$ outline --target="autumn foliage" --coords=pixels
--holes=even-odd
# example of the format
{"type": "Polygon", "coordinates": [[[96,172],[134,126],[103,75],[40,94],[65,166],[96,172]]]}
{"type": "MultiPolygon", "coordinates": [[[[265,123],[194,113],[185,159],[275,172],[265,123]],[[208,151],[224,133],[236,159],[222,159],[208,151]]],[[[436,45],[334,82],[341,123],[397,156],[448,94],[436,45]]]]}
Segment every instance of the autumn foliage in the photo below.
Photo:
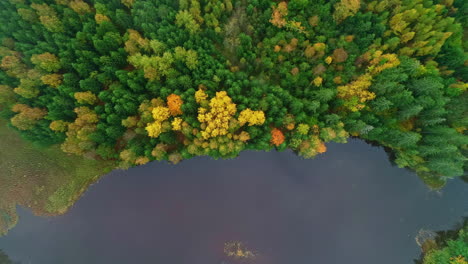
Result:
{"type": "Polygon", "coordinates": [[[232,101],[225,91],[216,92],[216,96],[211,99],[209,104],[209,108],[200,107],[198,110],[198,120],[205,125],[205,127],[201,134],[204,139],[209,139],[209,138],[228,134],[229,122],[237,110],[236,105],[232,101]]]}
{"type": "Polygon", "coordinates": [[[19,129],[24,130],[28,130],[33,128],[36,123],[44,117],[47,113],[44,109],[28,107],[30,106],[23,104],[17,104],[12,107],[12,111],[16,113],[17,113],[11,120],[13,126],[17,127],[19,129]]]}
{"type": "Polygon", "coordinates": [[[282,0],[221,0],[138,1],[134,0],[97,1],[79,0],[0,0],[0,118],[8,119],[22,136],[45,145],[61,144],[65,152],[118,163],[125,168],[155,160],[168,160],[175,163],[196,156],[207,155],[217,158],[233,158],[245,149],[290,148],[303,157],[312,157],[325,151],[329,141],[343,143],[351,135],[384,146],[395,159],[395,163],[439,180],[463,174],[466,162],[462,152],[465,148],[467,75],[468,56],[464,31],[468,23],[463,15],[465,0],[336,0],[332,1],[282,0]]]}
{"type": "Polygon", "coordinates": [[[285,137],[282,131],[276,128],[275,128],[271,130],[271,143],[276,146],[278,146],[282,144],[285,140],[285,137]]]}
{"type": "Polygon", "coordinates": [[[167,104],[170,112],[172,116],[174,116],[181,115],[182,113],[181,107],[183,103],[183,102],[180,96],[175,94],[172,94],[167,97],[167,104]]]}

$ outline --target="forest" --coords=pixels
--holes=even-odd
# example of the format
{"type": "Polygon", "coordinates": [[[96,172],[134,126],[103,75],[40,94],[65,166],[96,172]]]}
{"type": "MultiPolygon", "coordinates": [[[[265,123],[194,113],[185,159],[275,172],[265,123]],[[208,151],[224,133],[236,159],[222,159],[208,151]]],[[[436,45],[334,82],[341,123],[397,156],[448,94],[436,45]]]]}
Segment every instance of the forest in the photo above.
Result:
{"type": "Polygon", "coordinates": [[[0,116],[25,139],[43,147],[59,146],[64,153],[104,162],[114,162],[118,168],[127,168],[158,160],[167,160],[174,163],[197,156],[210,156],[216,159],[237,157],[243,150],[292,150],[305,159],[326,152],[328,142],[344,143],[350,138],[358,138],[385,148],[394,165],[414,171],[430,186],[441,186],[450,178],[465,175],[467,165],[468,83],[468,0],[295,0],[285,1],[259,0],[0,0],[0,116]]]}

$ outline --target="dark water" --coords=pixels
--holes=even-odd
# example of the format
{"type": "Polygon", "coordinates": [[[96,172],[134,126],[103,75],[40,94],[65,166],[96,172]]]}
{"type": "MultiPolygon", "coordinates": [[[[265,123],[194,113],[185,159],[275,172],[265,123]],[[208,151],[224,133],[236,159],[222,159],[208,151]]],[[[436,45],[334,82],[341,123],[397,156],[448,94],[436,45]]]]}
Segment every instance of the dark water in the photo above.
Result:
{"type": "Polygon", "coordinates": [[[20,223],[6,237],[0,238],[0,246],[10,257],[23,263],[54,264],[131,264],[135,263],[186,264],[256,263],[261,264],[409,264],[421,254],[414,238],[420,229],[436,230],[450,228],[468,214],[468,185],[458,180],[451,181],[441,193],[429,191],[414,174],[391,166],[384,152],[359,141],[352,141],[347,144],[330,145],[327,153],[313,160],[304,160],[288,152],[245,152],[238,159],[214,161],[208,158],[198,158],[175,165],[156,163],[122,172],[113,172],[91,188],[66,215],[52,218],[39,218],[20,208],[20,223]],[[224,242],[239,241],[258,255],[254,260],[242,262],[223,256],[224,242]]]}

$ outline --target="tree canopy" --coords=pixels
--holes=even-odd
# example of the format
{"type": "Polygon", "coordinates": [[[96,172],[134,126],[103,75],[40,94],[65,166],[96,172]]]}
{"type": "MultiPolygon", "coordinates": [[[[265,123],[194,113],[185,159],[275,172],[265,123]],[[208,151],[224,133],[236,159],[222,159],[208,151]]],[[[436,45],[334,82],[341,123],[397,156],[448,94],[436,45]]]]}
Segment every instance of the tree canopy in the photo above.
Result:
{"type": "Polygon", "coordinates": [[[468,86],[467,2],[462,0],[296,0],[284,1],[262,0],[153,0],[6,0],[0,2],[0,115],[25,138],[45,146],[60,144],[62,151],[98,160],[117,161],[122,168],[144,164],[153,160],[167,160],[174,163],[196,156],[207,155],[217,158],[233,158],[245,149],[268,150],[289,148],[309,159],[326,151],[327,142],[343,143],[352,136],[385,147],[395,165],[416,171],[431,186],[441,186],[448,178],[464,175],[467,166],[468,86]]]}

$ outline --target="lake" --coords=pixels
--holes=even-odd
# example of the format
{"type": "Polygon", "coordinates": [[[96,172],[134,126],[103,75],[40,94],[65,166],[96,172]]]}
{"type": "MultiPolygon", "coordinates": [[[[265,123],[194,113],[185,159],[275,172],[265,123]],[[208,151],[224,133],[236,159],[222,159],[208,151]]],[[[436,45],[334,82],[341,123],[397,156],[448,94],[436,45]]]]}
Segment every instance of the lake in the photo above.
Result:
{"type": "Polygon", "coordinates": [[[37,217],[19,207],[20,222],[7,236],[0,238],[0,247],[13,259],[26,264],[107,264],[159,263],[170,264],[231,264],[242,263],[271,264],[411,264],[421,253],[414,239],[420,229],[438,230],[451,228],[468,214],[468,185],[460,180],[451,180],[441,192],[430,191],[414,173],[392,166],[383,150],[357,140],[350,140],[349,144],[328,144],[328,152],[312,160],[305,160],[290,152],[243,152],[241,156],[233,160],[215,160],[205,157],[185,161],[177,165],[156,162],[126,171],[114,171],[92,186],[66,215],[48,218],[37,217]],[[238,241],[257,256],[250,259],[236,259],[222,252],[226,242],[238,241]]]}

